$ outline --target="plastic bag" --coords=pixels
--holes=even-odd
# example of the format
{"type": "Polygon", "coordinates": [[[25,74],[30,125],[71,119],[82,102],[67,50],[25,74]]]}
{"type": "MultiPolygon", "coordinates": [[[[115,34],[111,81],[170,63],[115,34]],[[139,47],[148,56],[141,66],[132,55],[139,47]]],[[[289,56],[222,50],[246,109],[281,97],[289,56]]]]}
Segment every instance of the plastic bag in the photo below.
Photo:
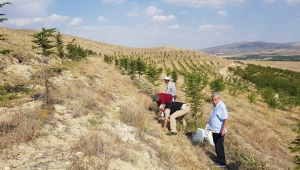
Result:
{"type": "Polygon", "coordinates": [[[212,133],[212,132],[208,130],[208,126],[207,124],[204,132],[204,140],[213,146],[214,146],[213,138],[212,133]]]}
{"type": "Polygon", "coordinates": [[[196,142],[194,143],[199,142],[204,142],[204,129],[198,128],[197,129],[197,130],[194,135],[193,138],[193,142],[196,142]]]}

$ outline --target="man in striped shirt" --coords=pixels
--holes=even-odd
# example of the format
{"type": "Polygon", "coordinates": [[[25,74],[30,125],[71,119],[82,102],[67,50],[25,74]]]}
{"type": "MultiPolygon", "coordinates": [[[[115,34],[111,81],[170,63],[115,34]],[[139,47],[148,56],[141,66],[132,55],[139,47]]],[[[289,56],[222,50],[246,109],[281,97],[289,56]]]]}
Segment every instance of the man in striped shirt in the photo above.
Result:
{"type": "Polygon", "coordinates": [[[165,77],[164,80],[167,85],[166,92],[167,94],[171,94],[173,96],[173,100],[171,101],[175,101],[176,99],[176,87],[174,82],[170,82],[170,78],[169,77],[165,77]]]}

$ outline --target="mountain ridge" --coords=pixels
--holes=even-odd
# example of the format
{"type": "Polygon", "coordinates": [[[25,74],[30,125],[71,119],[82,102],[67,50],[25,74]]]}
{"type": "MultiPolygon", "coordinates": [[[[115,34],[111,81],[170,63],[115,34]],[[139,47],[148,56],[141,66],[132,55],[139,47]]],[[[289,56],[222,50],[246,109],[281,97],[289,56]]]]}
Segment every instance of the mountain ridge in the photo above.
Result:
{"type": "Polygon", "coordinates": [[[243,41],[245,42],[240,42],[229,44],[218,46],[207,48],[202,49],[198,50],[200,51],[212,54],[223,57],[237,56],[252,55],[300,55],[300,42],[277,43],[270,43],[262,41],[243,41]]]}

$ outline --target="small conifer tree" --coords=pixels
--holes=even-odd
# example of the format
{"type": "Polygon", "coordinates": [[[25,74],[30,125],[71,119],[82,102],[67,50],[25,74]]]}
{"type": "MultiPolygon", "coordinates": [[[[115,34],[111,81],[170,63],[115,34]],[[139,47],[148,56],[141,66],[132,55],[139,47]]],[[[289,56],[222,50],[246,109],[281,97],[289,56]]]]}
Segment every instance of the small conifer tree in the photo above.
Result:
{"type": "Polygon", "coordinates": [[[53,41],[55,37],[54,32],[55,34],[56,28],[47,29],[43,28],[42,27],[42,31],[31,36],[35,39],[32,41],[35,45],[32,46],[33,49],[37,49],[39,48],[43,51],[38,53],[44,56],[48,56],[54,53],[53,48],[56,46],[53,43],[53,41]]]}
{"type": "Polygon", "coordinates": [[[195,120],[196,120],[195,124],[198,128],[198,118],[201,117],[202,117],[202,113],[198,114],[201,109],[201,101],[203,98],[202,90],[205,88],[208,83],[208,82],[207,78],[202,76],[198,73],[194,72],[186,72],[184,76],[185,83],[184,84],[184,89],[186,96],[188,102],[189,102],[191,110],[192,115],[194,119],[195,120]]]}
{"type": "Polygon", "coordinates": [[[65,53],[63,47],[64,49],[64,44],[62,38],[62,37],[59,30],[57,30],[57,35],[55,36],[56,40],[56,44],[57,52],[58,56],[62,59],[64,59],[65,53]]]}
{"type": "MultiPolygon", "coordinates": [[[[3,49],[5,50],[0,50],[0,54],[6,54],[11,52],[14,50],[8,49],[3,49]]],[[[0,4],[0,8],[1,8],[5,5],[12,4],[9,2],[4,2],[6,3],[2,3],[0,4]]],[[[5,40],[4,34],[0,34],[0,40],[3,40],[1,41],[5,40]]],[[[0,18],[0,22],[2,22],[8,20],[7,18],[0,18]]],[[[0,12],[0,16],[4,16],[6,14],[1,14],[0,12]]]]}

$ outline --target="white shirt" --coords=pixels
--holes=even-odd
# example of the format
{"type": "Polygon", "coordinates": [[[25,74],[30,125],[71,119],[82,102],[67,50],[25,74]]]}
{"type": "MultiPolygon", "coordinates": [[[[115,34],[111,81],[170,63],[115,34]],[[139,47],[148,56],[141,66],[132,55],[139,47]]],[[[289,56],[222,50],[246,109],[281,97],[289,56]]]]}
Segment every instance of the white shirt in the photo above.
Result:
{"type": "Polygon", "coordinates": [[[173,97],[176,96],[176,88],[175,83],[171,82],[168,82],[166,92],[167,94],[171,94],[173,97]]]}

